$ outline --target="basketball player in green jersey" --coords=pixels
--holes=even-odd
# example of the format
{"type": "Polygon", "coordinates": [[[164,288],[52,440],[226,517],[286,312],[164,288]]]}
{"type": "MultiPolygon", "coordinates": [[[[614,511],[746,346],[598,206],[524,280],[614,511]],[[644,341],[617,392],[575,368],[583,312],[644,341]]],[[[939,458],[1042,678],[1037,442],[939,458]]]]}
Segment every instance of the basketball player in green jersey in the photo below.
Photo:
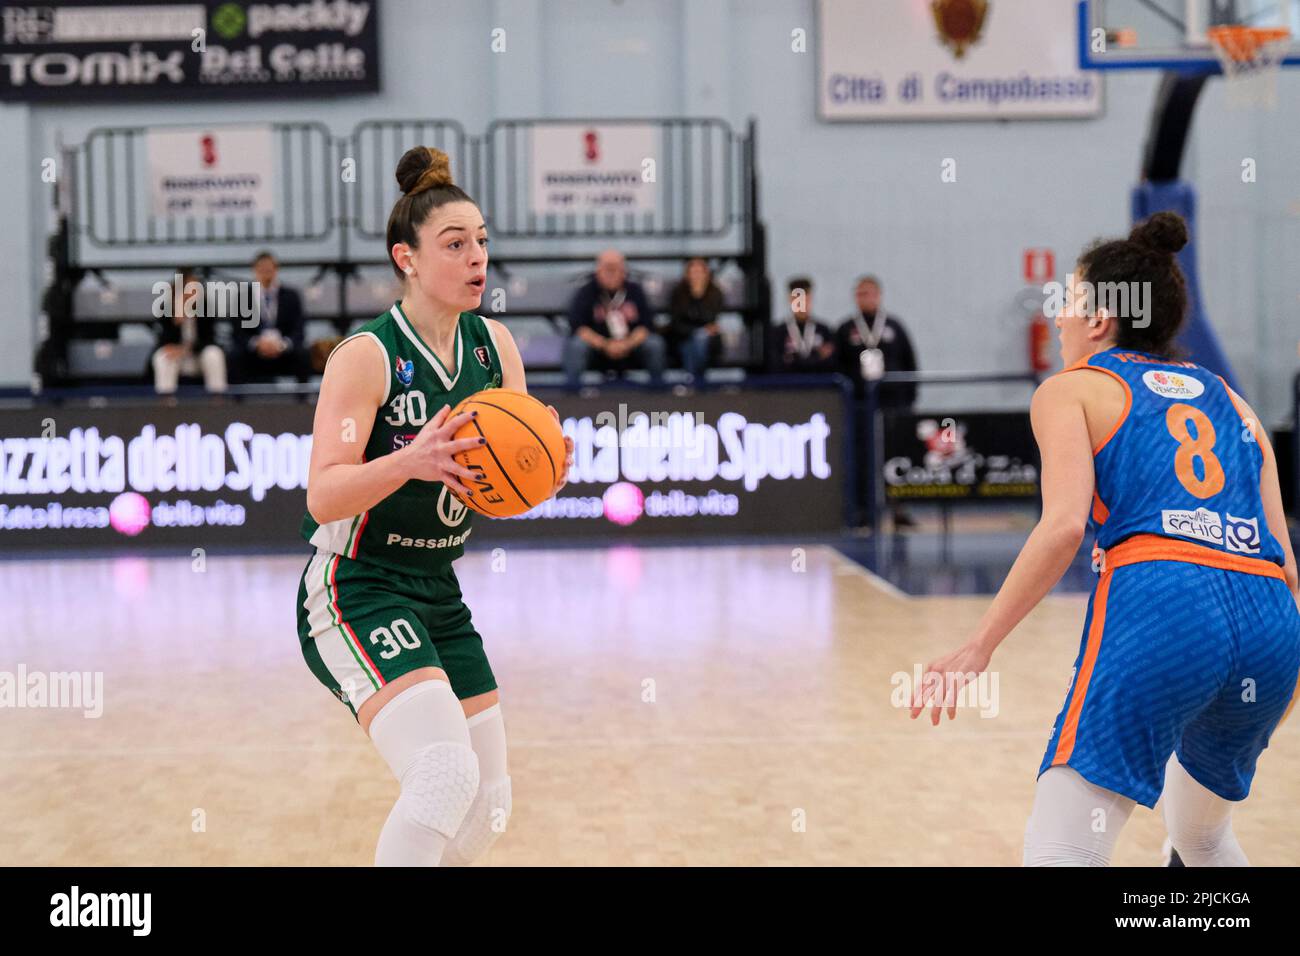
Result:
{"type": "Polygon", "coordinates": [[[450,492],[472,501],[471,472],[452,457],[484,440],[452,438],[472,415],[449,416],[452,406],[489,386],[526,391],[522,357],[505,326],[470,312],[480,306],[488,260],[485,222],[476,204],[452,180],[446,153],[418,146],[404,153],[395,173],[403,193],[390,214],[386,238],[393,266],[403,281],[402,299],[336,346],[326,366],[315,415],[303,535],[317,548],[299,582],[297,620],[304,657],[316,677],[348,706],[400,782],[400,794],[379,836],[376,865],[464,865],[481,856],[504,829],[512,806],[505,737],[495,680],[451,566],[471,531],[472,513],[450,492]]]}

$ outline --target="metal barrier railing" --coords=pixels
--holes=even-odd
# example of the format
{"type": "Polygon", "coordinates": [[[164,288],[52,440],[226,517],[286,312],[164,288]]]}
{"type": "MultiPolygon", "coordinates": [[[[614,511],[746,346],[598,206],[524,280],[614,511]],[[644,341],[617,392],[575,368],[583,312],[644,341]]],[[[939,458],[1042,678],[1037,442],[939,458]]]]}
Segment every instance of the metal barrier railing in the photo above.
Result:
{"type": "Polygon", "coordinates": [[[600,120],[600,126],[651,127],[653,170],[644,170],[650,181],[644,181],[653,197],[653,211],[614,213],[547,213],[539,215],[528,201],[535,184],[524,177],[536,133],[547,128],[582,125],[582,121],[556,119],[534,120],[507,119],[491,122],[483,139],[485,213],[493,233],[503,237],[721,237],[741,223],[745,138],[734,133],[724,120],[706,118],[671,118],[654,120],[634,119],[600,120]]]}
{"type": "Polygon", "coordinates": [[[493,121],[482,136],[471,136],[453,119],[365,120],[340,138],[315,121],[272,123],[276,209],[268,215],[166,217],[153,214],[146,137],[167,127],[103,127],[92,130],[83,143],[63,150],[71,173],[62,180],[55,204],[67,221],[73,266],[133,268],[133,261],[110,262],[94,254],[126,249],[163,251],[175,247],[337,242],[343,259],[350,244],[384,239],[388,214],[398,194],[392,174],[403,151],[417,144],[431,145],[449,153],[457,181],[480,202],[494,237],[513,239],[730,239],[727,248],[700,252],[706,255],[747,256],[754,246],[754,124],[741,134],[722,119],[669,117],[653,119],[535,120],[514,119],[493,121]],[[649,127],[654,172],[647,184],[651,208],[642,212],[536,213],[530,159],[536,130],[586,123],[602,127],[649,127]]]}
{"type": "MultiPolygon", "coordinates": [[[[744,274],[743,305],[737,309],[755,329],[770,315],[770,282],[766,273],[766,237],[758,212],[755,121],[739,133],[722,119],[669,117],[653,119],[499,120],[476,138],[451,119],[364,120],[341,138],[316,122],[270,123],[274,140],[275,211],[268,215],[161,217],[153,214],[146,142],[150,127],[105,127],[92,130],[82,144],[60,146],[63,171],[53,198],[58,223],[48,245],[53,277],[42,299],[48,330],[35,359],[39,378],[53,386],[68,379],[68,342],[75,334],[74,294],[83,277],[111,270],[146,271],[174,269],[181,258],[203,271],[246,268],[254,251],[272,247],[285,267],[307,267],[339,277],[336,326],[352,318],[347,281],[362,267],[387,263],[383,244],[389,210],[398,193],[392,174],[404,149],[422,143],[448,152],[457,180],[482,206],[493,236],[518,242],[495,250],[493,263],[504,276],[513,265],[590,261],[596,247],[579,240],[616,241],[629,260],[662,261],[691,254],[738,265],[744,274]],[[565,123],[607,126],[638,124],[651,127],[654,153],[653,212],[589,215],[537,214],[529,198],[529,138],[535,129],[565,123]],[[298,255],[278,247],[298,244],[298,255]],[[567,239],[561,246],[547,246],[552,239],[567,239]]],[[[761,336],[747,364],[762,365],[761,336]]]]}
{"type": "Polygon", "coordinates": [[[76,171],[69,196],[74,254],[83,259],[80,241],[102,249],[165,247],[206,244],[256,244],[327,240],[336,232],[333,139],[324,124],[308,123],[272,123],[276,210],[268,215],[158,217],[152,211],[145,138],[153,127],[108,127],[92,130],[81,148],[75,151],[76,171]]]}
{"type": "Polygon", "coordinates": [[[468,193],[476,196],[481,187],[474,165],[469,160],[472,143],[458,122],[448,120],[369,120],[361,123],[341,143],[356,164],[356,181],[351,188],[343,188],[343,197],[347,204],[346,219],[358,237],[370,240],[384,240],[389,213],[399,194],[394,174],[398,161],[406,150],[418,145],[424,145],[443,150],[451,160],[453,173],[459,185],[468,193]]]}

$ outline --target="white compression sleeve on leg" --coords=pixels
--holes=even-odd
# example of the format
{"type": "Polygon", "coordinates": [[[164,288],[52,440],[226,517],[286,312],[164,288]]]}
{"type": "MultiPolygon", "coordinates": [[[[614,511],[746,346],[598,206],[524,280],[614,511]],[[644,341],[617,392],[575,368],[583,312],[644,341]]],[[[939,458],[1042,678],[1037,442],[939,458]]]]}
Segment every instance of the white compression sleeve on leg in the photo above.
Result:
{"type": "Polygon", "coordinates": [[[401,791],[380,835],[375,860],[377,866],[437,866],[448,841],[455,835],[478,790],[479,771],[462,708],[448,682],[428,679],[404,690],[385,705],[370,723],[370,737],[400,783],[401,791]]]}
{"type": "Polygon", "coordinates": [[[1112,791],[1093,785],[1067,765],[1048,768],[1038,779],[1033,809],[1026,829],[1023,862],[1025,866],[1107,866],[1120,831],[1135,806],[1134,801],[1112,791]]]}
{"type": "Polygon", "coordinates": [[[505,730],[499,703],[467,719],[473,748],[479,760],[480,786],[474,801],[454,839],[446,848],[442,857],[442,866],[464,866],[481,857],[505,829],[512,809],[511,782],[507,774],[505,730]]]}
{"type": "Polygon", "coordinates": [[[1233,803],[1208,790],[1187,773],[1175,756],[1171,757],[1166,769],[1166,781],[1162,796],[1162,811],[1170,840],[1186,866],[1249,866],[1248,861],[1231,828],[1231,814],[1233,803]]]}

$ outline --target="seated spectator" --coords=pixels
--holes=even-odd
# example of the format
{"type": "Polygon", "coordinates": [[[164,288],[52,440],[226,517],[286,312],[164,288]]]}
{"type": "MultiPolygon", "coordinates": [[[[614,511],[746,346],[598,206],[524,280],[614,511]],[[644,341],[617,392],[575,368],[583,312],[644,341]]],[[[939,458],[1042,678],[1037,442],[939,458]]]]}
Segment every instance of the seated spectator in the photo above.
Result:
{"type": "Polygon", "coordinates": [[[306,381],[311,375],[310,358],[303,341],[305,322],[301,297],[297,291],[278,282],[278,262],[270,252],[260,252],[253,262],[253,274],[260,286],[260,315],[256,326],[246,327],[237,317],[234,323],[233,344],[230,359],[232,381],[238,383],[268,381],[279,375],[292,375],[300,382],[306,381]]]}
{"type": "Polygon", "coordinates": [[[575,391],[579,386],[582,373],[589,368],[607,371],[621,371],[635,367],[645,368],[650,374],[652,386],[660,387],[666,359],[666,346],[662,337],[651,330],[652,310],[641,286],[627,279],[624,256],[613,250],[607,250],[598,256],[594,278],[577,291],[570,305],[569,318],[572,333],[564,348],[564,368],[567,388],[575,391]]]}
{"type": "Polygon", "coordinates": [[[203,285],[192,268],[179,268],[176,273],[180,278],[180,288],[172,288],[169,311],[159,318],[157,325],[157,345],[151,356],[151,361],[155,391],[159,394],[173,394],[177,389],[180,374],[195,375],[201,372],[206,390],[215,393],[225,392],[227,385],[226,356],[215,342],[216,319],[208,313],[203,285]]]}
{"type": "Polygon", "coordinates": [[[668,332],[670,345],[696,385],[703,385],[705,369],[716,364],[721,354],[722,344],[717,317],[724,307],[722,290],[714,283],[708,263],[704,258],[696,257],[687,261],[684,276],[673,289],[669,302],[670,322],[668,332]]]}
{"type": "Polygon", "coordinates": [[[812,281],[804,276],[790,280],[788,285],[791,313],[785,320],[771,327],[768,354],[769,371],[791,373],[819,373],[836,371],[834,335],[826,324],[813,318],[811,313],[812,281]]]}

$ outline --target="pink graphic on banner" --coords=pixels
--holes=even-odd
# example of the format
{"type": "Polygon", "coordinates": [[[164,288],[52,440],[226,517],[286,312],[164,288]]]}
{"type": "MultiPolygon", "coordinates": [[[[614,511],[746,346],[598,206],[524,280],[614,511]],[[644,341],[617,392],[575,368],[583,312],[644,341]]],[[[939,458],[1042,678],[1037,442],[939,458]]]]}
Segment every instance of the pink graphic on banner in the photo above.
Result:
{"type": "Polygon", "coordinates": [[[142,495],[132,492],[125,492],[117,496],[109,506],[110,525],[116,530],[128,536],[138,535],[150,522],[150,507],[148,502],[142,495]]]}
{"type": "Polygon", "coordinates": [[[605,517],[617,524],[626,526],[632,524],[642,515],[644,508],[644,495],[636,485],[628,482],[620,482],[608,487],[602,498],[605,517]]]}

